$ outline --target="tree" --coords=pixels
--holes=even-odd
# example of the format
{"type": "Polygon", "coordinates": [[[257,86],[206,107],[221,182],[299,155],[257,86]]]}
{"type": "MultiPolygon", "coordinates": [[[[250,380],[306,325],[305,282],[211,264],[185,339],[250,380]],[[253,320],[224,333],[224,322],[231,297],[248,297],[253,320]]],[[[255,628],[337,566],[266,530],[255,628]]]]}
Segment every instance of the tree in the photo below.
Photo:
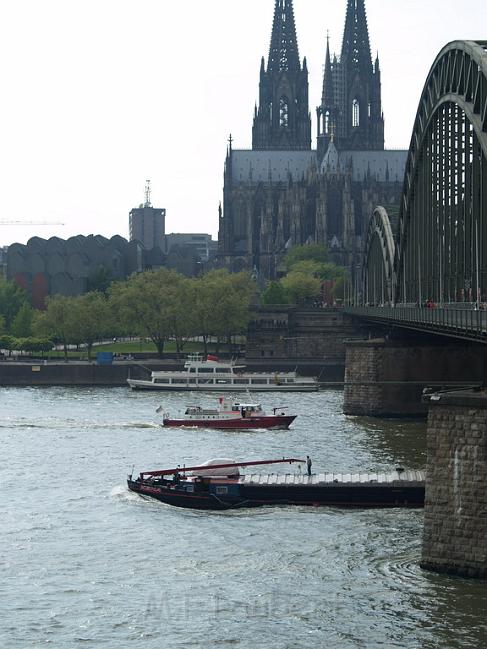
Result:
{"type": "Polygon", "coordinates": [[[108,334],[110,330],[110,312],[107,300],[101,292],[90,292],[72,299],[71,308],[72,308],[73,326],[72,338],[77,342],[86,344],[87,349],[88,359],[91,360],[91,354],[94,342],[98,341],[108,334]]]}
{"type": "Polygon", "coordinates": [[[23,303],[13,319],[11,326],[11,334],[18,338],[31,336],[34,316],[34,309],[27,303],[23,303]]]}
{"type": "MultiPolygon", "coordinates": [[[[228,336],[229,320],[233,309],[234,317],[238,318],[238,313],[242,310],[247,312],[250,300],[246,292],[242,293],[241,279],[245,276],[244,283],[251,281],[250,298],[253,293],[254,285],[249,276],[244,274],[232,275],[225,269],[221,269],[209,272],[195,282],[194,309],[195,323],[195,332],[203,338],[204,354],[208,354],[208,343],[211,336],[223,337],[228,336]],[[240,302],[236,306],[228,303],[231,301],[240,302]]],[[[238,324],[236,329],[242,328],[238,324]]]]}
{"type": "Polygon", "coordinates": [[[296,304],[305,304],[320,298],[321,290],[321,280],[314,276],[299,272],[289,272],[281,281],[282,286],[288,293],[296,304]]]}
{"type": "Polygon", "coordinates": [[[110,305],[128,332],[137,335],[149,337],[156,347],[160,357],[162,357],[165,343],[175,330],[175,303],[178,299],[177,291],[173,288],[180,284],[182,276],[174,271],[163,268],[157,271],[150,271],[132,276],[128,281],[114,284],[109,288],[110,305]]]}
{"type": "Polygon", "coordinates": [[[0,349],[3,349],[8,351],[10,356],[12,350],[15,349],[16,340],[13,336],[7,335],[3,335],[1,336],[0,337],[0,349]]]}
{"type": "Polygon", "coordinates": [[[46,310],[36,316],[34,323],[34,330],[41,336],[45,336],[54,340],[62,344],[66,361],[68,360],[67,349],[68,344],[75,341],[76,314],[73,305],[73,301],[75,298],[58,295],[46,298],[46,310]]]}
{"type": "Polygon", "coordinates": [[[109,287],[112,283],[113,279],[110,269],[103,265],[99,265],[97,269],[90,274],[87,280],[87,287],[89,292],[100,292],[106,295],[109,287]]]}
{"type": "Polygon", "coordinates": [[[16,315],[22,306],[29,303],[27,292],[13,282],[0,278],[0,316],[3,316],[6,328],[10,330],[11,325],[16,315]]]}
{"type": "Polygon", "coordinates": [[[230,345],[232,336],[245,333],[251,316],[250,311],[250,305],[256,289],[255,282],[247,272],[232,274],[225,270],[221,270],[214,273],[217,280],[217,298],[213,305],[213,330],[217,337],[226,339],[230,345]]]}
{"type": "Polygon", "coordinates": [[[292,303],[291,297],[284,287],[281,282],[272,281],[274,282],[270,282],[265,291],[263,292],[261,300],[263,305],[283,305],[292,303]]]}
{"type": "Polygon", "coordinates": [[[175,273],[172,281],[168,283],[166,297],[166,304],[168,324],[170,336],[174,338],[176,345],[176,350],[179,357],[188,338],[198,333],[196,330],[196,323],[194,311],[194,287],[193,280],[175,273]]]}
{"type": "Polygon", "coordinates": [[[15,339],[15,343],[14,348],[22,352],[36,353],[39,352],[43,353],[46,352],[51,351],[54,345],[52,341],[48,339],[44,339],[31,337],[24,337],[22,338],[15,339]]]}
{"type": "Polygon", "coordinates": [[[295,246],[288,250],[283,260],[288,271],[292,270],[295,264],[302,261],[312,261],[320,263],[324,263],[328,261],[328,250],[326,246],[317,244],[312,244],[308,245],[295,246]]]}

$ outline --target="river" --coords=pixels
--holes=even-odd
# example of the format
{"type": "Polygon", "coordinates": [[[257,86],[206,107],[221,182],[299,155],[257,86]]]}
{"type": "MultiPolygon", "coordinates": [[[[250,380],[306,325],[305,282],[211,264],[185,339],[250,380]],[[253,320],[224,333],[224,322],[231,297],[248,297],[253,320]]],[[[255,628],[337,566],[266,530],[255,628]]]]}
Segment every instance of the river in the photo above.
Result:
{"type": "Polygon", "coordinates": [[[75,648],[138,649],[239,647],[243,649],[453,648],[487,647],[487,583],[425,573],[419,568],[423,513],[417,510],[348,511],[290,507],[214,513],[183,510],[143,499],[126,490],[125,479],[134,464],[137,471],[198,462],[214,457],[233,457],[240,460],[311,455],[315,472],[387,471],[397,466],[422,469],[425,464],[425,422],[391,421],[344,417],[341,391],[327,391],[314,394],[258,395],[265,407],[286,406],[299,416],[290,431],[246,432],[174,430],[161,429],[155,409],[160,403],[174,415],[188,403],[215,404],[212,395],[139,393],[122,388],[1,388],[1,418],[0,649],[75,648]]]}

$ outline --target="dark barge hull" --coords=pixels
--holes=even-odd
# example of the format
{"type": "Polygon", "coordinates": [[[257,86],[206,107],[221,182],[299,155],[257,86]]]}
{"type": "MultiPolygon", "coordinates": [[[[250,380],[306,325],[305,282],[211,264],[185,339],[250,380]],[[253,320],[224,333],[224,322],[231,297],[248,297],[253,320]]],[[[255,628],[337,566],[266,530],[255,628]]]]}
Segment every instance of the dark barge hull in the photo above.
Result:
{"type": "Polygon", "coordinates": [[[145,482],[135,481],[128,479],[128,488],[132,491],[174,506],[206,510],[220,510],[268,506],[301,506],[355,508],[420,508],[424,506],[424,480],[415,481],[399,480],[380,484],[368,482],[347,484],[342,482],[301,484],[279,485],[255,485],[229,481],[219,483],[201,484],[197,483],[193,485],[193,491],[187,491],[188,482],[182,481],[176,485],[152,485],[145,482]]]}

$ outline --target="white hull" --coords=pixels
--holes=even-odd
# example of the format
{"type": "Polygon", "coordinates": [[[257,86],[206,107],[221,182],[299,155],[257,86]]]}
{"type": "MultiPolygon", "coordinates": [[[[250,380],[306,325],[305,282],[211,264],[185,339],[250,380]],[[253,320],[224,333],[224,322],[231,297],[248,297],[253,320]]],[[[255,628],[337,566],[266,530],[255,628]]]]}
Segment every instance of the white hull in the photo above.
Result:
{"type": "Polygon", "coordinates": [[[264,385],[255,385],[209,384],[201,385],[193,384],[189,385],[179,384],[160,384],[149,381],[128,379],[128,383],[132,389],[145,390],[170,391],[181,392],[179,391],[204,392],[218,392],[216,393],[238,392],[316,392],[319,388],[319,384],[315,383],[304,384],[264,385]]]}

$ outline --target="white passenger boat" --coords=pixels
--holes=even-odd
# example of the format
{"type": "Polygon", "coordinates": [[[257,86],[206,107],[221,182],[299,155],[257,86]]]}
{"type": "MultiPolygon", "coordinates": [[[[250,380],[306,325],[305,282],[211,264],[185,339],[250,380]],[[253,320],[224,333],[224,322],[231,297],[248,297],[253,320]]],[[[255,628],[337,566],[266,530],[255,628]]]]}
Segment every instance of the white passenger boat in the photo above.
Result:
{"type": "Polygon", "coordinates": [[[268,391],[289,392],[310,392],[319,390],[319,383],[315,377],[299,377],[296,372],[247,372],[244,365],[238,365],[233,361],[221,361],[215,356],[208,355],[205,360],[201,354],[194,354],[189,356],[182,370],[166,371],[155,371],[151,373],[151,378],[146,380],[132,379],[126,379],[132,389],[147,390],[220,392],[254,391],[264,392],[268,391]]]}

